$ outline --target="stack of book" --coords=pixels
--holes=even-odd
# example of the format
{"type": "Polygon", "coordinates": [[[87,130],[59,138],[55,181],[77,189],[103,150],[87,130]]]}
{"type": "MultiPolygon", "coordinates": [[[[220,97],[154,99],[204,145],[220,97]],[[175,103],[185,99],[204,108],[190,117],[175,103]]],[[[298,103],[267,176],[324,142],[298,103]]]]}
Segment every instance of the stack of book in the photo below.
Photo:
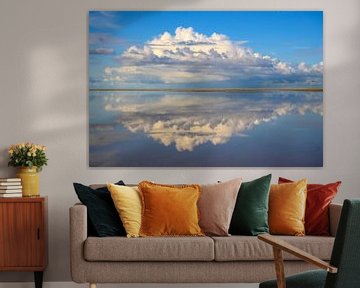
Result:
{"type": "Polygon", "coordinates": [[[19,178],[0,178],[0,198],[11,197],[22,197],[22,190],[21,179],[19,178]]]}

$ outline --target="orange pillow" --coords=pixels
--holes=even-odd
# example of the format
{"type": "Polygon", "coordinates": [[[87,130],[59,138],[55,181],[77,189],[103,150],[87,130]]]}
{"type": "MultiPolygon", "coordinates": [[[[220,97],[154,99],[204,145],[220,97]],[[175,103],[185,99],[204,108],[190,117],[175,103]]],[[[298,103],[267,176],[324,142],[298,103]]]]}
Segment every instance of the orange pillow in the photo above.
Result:
{"type": "MultiPolygon", "coordinates": [[[[329,220],[329,207],[336,194],[341,183],[341,181],[338,181],[334,183],[324,184],[307,184],[307,198],[306,202],[305,223],[305,231],[306,235],[330,236],[329,229],[330,225],[329,220]]],[[[285,178],[279,177],[278,184],[294,182],[293,181],[285,178]]]]}
{"type": "Polygon", "coordinates": [[[269,228],[271,234],[289,235],[302,236],[305,234],[305,230],[304,223],[306,203],[307,189],[307,179],[303,179],[297,182],[282,184],[275,184],[271,185],[269,197],[269,228]]]}
{"type": "Polygon", "coordinates": [[[177,186],[156,184],[148,181],[142,181],[138,186],[141,192],[142,202],[142,222],[140,232],[140,236],[186,236],[191,235],[200,236],[204,235],[198,223],[199,221],[197,204],[200,194],[200,185],[189,185],[177,186]]]}

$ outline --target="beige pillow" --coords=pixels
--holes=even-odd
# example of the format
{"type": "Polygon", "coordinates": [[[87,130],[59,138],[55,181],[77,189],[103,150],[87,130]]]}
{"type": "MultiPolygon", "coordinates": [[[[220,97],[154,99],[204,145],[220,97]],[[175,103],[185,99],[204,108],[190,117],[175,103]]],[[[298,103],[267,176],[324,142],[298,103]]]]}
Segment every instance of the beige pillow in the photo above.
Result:
{"type": "Polygon", "coordinates": [[[216,184],[202,185],[200,187],[201,189],[200,198],[198,202],[198,206],[200,217],[199,224],[204,233],[208,235],[225,236],[229,236],[228,232],[232,216],[240,186],[241,186],[242,178],[237,178],[226,182],[216,184]]]}

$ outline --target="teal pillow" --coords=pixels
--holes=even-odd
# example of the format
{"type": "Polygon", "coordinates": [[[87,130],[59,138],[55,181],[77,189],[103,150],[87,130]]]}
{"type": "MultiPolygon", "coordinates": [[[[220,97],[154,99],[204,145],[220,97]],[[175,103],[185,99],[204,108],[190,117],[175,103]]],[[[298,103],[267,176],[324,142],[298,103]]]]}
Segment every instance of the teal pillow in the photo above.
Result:
{"type": "Polygon", "coordinates": [[[229,233],[233,235],[251,235],[255,236],[262,233],[269,233],[268,220],[268,207],[269,191],[272,174],[267,175],[249,182],[243,182],[240,187],[230,225],[229,233]]]}

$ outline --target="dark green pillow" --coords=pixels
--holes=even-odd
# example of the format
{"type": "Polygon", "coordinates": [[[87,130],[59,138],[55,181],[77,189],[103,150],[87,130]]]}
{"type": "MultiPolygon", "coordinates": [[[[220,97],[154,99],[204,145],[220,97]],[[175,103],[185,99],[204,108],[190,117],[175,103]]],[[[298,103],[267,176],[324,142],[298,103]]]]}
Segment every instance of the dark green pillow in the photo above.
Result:
{"type": "Polygon", "coordinates": [[[268,207],[269,191],[272,174],[267,175],[249,182],[242,182],[237,198],[229,229],[229,233],[233,235],[251,235],[255,236],[262,233],[269,233],[268,220],[268,207]]]}
{"type": "MultiPolygon", "coordinates": [[[[89,228],[89,235],[94,234],[94,236],[104,237],[109,236],[125,236],[126,233],[119,216],[115,207],[110,193],[106,187],[95,189],[89,187],[78,183],[73,183],[76,193],[79,199],[87,208],[89,228]]],[[[117,185],[125,185],[123,181],[118,181],[120,182],[114,183],[117,185]]]]}

